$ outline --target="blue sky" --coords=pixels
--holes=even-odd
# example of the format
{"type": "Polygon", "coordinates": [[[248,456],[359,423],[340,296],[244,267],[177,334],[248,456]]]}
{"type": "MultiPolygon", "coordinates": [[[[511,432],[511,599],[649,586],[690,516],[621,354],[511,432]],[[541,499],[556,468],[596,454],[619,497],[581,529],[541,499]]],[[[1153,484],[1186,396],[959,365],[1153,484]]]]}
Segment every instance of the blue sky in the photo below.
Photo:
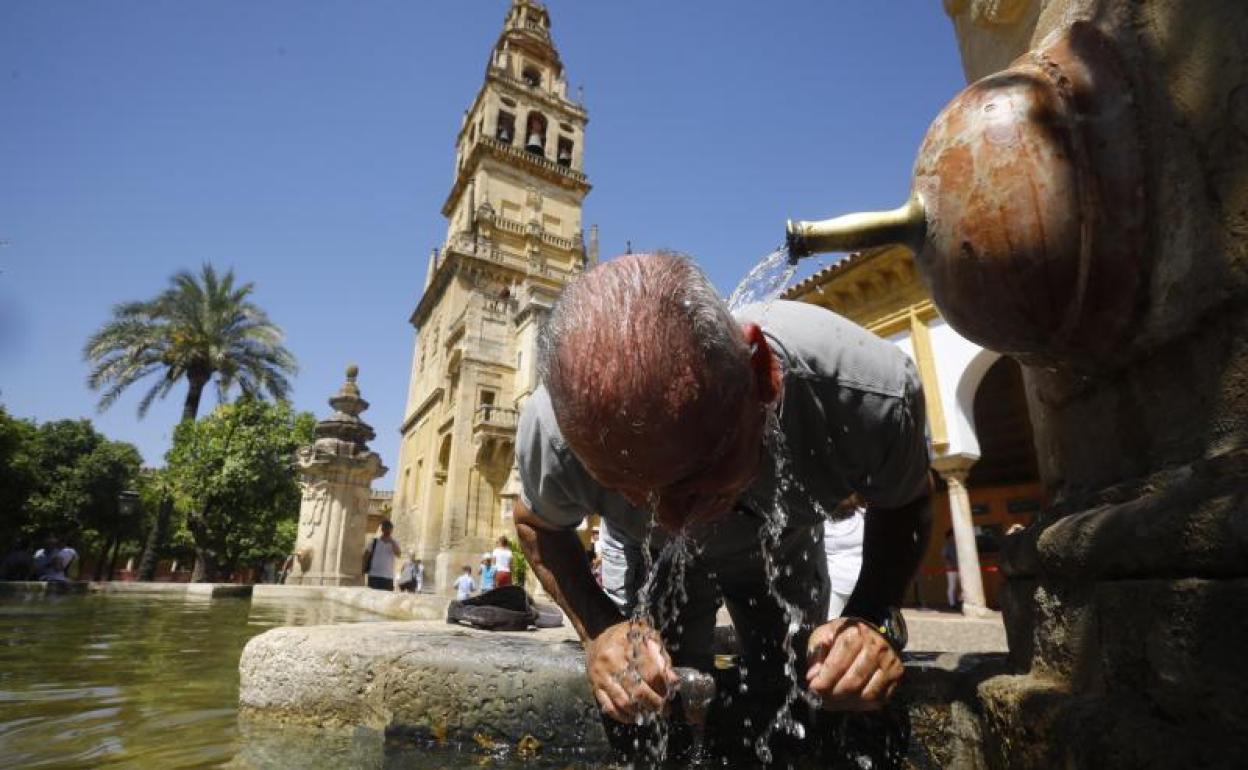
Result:
{"type": "MultiPolygon", "coordinates": [[[[255,298],[284,329],[301,366],[292,400],[321,417],[347,363],[356,361],[382,458],[395,466],[414,332],[406,321],[419,297],[428,253],[445,235],[439,209],[452,181],[454,132],[477,90],[508,0],[187,0],[4,0],[0,10],[0,400],[13,414],[42,420],[90,416],[109,437],[136,443],[149,464],[160,465],[181,406],[182,389],[137,420],[138,389],[100,416],[86,382],[81,346],[117,302],[154,296],[176,270],[210,261],[256,284],[255,298]]],[[[783,221],[898,205],[907,193],[913,156],[930,121],[964,83],[951,25],[937,0],[806,0],[784,3],[636,0],[626,3],[550,0],[553,30],[573,87],[583,84],[590,120],[586,136],[586,170],[594,187],[586,202],[585,222],[600,226],[603,256],[664,246],[693,254],[724,293],[783,238],[783,221]]]]}

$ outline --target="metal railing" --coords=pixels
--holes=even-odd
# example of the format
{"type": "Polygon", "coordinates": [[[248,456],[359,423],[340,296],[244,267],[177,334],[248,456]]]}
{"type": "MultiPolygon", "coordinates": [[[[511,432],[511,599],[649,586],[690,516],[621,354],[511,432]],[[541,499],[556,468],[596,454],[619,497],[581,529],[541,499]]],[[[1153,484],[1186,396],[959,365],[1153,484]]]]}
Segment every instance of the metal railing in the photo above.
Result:
{"type": "Polygon", "coordinates": [[[586,181],[586,176],[580,172],[539,155],[522,150],[493,138],[486,136],[480,136],[478,142],[482,144],[491,147],[520,159],[526,160],[543,168],[582,182],[586,181]]]}

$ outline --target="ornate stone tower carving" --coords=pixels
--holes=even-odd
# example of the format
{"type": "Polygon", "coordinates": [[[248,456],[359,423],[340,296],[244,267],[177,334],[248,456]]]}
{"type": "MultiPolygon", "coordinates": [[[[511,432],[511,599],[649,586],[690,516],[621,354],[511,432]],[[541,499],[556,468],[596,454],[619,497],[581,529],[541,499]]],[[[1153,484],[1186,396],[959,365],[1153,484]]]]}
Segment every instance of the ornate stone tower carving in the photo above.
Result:
{"type": "Polygon", "coordinates": [[[444,245],[431,254],[422,296],[410,319],[417,332],[402,438],[393,510],[397,537],[430,565],[433,584],[441,590],[464,564],[474,564],[499,535],[511,531],[510,513],[517,487],[512,470],[517,410],[536,385],[534,354],[537,328],[566,282],[585,267],[588,256],[582,231],[581,206],[590,186],[583,170],[585,108],[570,98],[563,66],[550,34],[550,17],[541,3],[513,0],[486,66],[484,82],[464,116],[456,141],[454,182],[441,212],[449,221],[444,245]]]}
{"type": "Polygon", "coordinates": [[[379,455],[367,448],[367,442],[375,438],[374,429],[358,417],[370,405],[361,397],[356,381],[359,369],[353,365],[346,370],[347,381],[329,401],[335,412],[317,424],[314,443],[298,450],[295,460],[303,492],[296,544],[298,563],[288,582],[306,585],[357,585],[362,583],[361,564],[372,481],[386,473],[379,455]]]}

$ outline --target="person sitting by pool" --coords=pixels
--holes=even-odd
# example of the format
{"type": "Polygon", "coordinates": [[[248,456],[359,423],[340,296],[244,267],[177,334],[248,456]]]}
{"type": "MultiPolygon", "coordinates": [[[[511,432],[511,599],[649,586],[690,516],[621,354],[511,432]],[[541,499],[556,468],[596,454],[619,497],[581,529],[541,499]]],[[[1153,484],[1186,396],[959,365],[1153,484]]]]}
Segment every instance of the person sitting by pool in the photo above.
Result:
{"type": "Polygon", "coordinates": [[[33,560],[37,580],[49,582],[68,582],[70,569],[77,559],[77,551],[56,537],[49,537],[45,546],[35,553],[33,560]]]}
{"type": "Polygon", "coordinates": [[[744,308],[734,317],[700,270],[680,254],[626,255],[590,270],[564,289],[539,337],[538,365],[542,383],[526,402],[519,422],[516,450],[523,491],[513,517],[530,568],[567,615],[586,649],[586,671],[593,694],[605,714],[624,723],[662,709],[674,677],[672,662],[710,670],[717,595],[726,602],[739,638],[751,692],[784,690],[798,676],[827,710],[879,709],[903,677],[899,649],[905,638],[896,608],[923,554],[929,523],[929,459],[922,388],[913,364],[897,347],[821,307],[784,301],[744,308]],[[861,575],[841,617],[826,622],[828,579],[822,541],[824,514],[855,492],[867,508],[861,575]],[[651,613],[637,615],[647,542],[655,552],[678,532],[694,545],[684,569],[685,602],[678,623],[655,630],[651,613]],[[602,516],[603,588],[596,584],[575,527],[591,512],[602,516]],[[796,608],[801,617],[789,617],[784,602],[796,608]],[[797,666],[788,669],[789,649],[797,666]]]}

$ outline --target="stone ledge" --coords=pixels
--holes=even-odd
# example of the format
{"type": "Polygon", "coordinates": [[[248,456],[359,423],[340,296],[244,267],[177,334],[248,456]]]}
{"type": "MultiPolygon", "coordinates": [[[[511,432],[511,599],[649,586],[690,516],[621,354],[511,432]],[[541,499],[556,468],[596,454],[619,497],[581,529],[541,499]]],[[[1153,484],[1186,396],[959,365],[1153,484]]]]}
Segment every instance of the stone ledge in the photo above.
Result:
{"type": "MultiPolygon", "coordinates": [[[[240,666],[240,714],[255,728],[272,723],[320,728],[376,731],[462,746],[513,747],[530,735],[552,751],[607,752],[610,747],[596,706],[587,687],[581,646],[563,628],[524,633],[485,632],[433,622],[384,622],[367,624],[273,629],[251,640],[243,651],[240,666]]],[[[977,686],[987,678],[1005,671],[1004,654],[915,653],[907,656],[907,676],[897,700],[915,725],[915,736],[929,755],[968,757],[978,751],[979,728],[974,705],[977,686]]]]}
{"type": "Polygon", "coordinates": [[[0,582],[0,596],[24,596],[71,593],[148,594],[187,596],[200,596],[212,598],[247,598],[251,596],[253,587],[249,585],[214,583],[186,583],[110,581],[103,582],[81,581],[57,582],[29,581],[0,582]]]}
{"type": "Polygon", "coordinates": [[[137,581],[133,582],[109,581],[110,582],[90,583],[91,592],[123,594],[152,594],[198,596],[213,598],[248,598],[252,596],[254,586],[228,583],[174,583],[137,581]]]}
{"type": "Polygon", "coordinates": [[[416,737],[471,745],[483,743],[513,747],[530,735],[552,749],[607,751],[607,740],[584,677],[580,644],[550,640],[550,636],[491,633],[436,624],[386,622],[355,625],[273,629],[249,641],[240,660],[240,714],[247,720],[329,727],[399,731],[416,737]]]}
{"type": "Polygon", "coordinates": [[[0,581],[0,596],[10,597],[19,596],[30,596],[50,594],[63,594],[72,593],[77,594],[86,593],[92,590],[92,584],[85,581],[53,582],[34,581],[0,581]]]}
{"type": "Polygon", "coordinates": [[[255,584],[252,596],[258,599],[320,599],[342,604],[400,620],[444,620],[449,599],[434,594],[416,594],[384,591],[360,587],[311,586],[275,584],[255,584]]]}

